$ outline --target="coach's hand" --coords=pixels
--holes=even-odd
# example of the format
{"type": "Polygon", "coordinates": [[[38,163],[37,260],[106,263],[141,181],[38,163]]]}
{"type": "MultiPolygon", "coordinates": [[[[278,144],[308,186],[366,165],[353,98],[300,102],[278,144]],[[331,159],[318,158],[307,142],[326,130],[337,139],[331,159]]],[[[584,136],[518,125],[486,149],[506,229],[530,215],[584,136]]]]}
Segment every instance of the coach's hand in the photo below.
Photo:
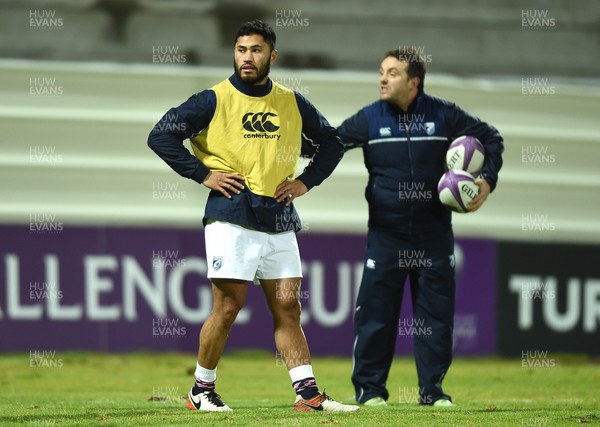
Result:
{"type": "Polygon", "coordinates": [[[244,188],[243,184],[244,178],[243,176],[221,172],[214,171],[210,171],[202,184],[209,188],[218,191],[228,198],[231,198],[229,191],[239,194],[244,188]]]}
{"type": "Polygon", "coordinates": [[[294,199],[305,194],[308,190],[305,184],[301,181],[296,179],[292,180],[288,179],[282,183],[276,188],[275,197],[276,201],[279,203],[287,199],[286,206],[288,206],[292,203],[294,199]]]}
{"type": "Polygon", "coordinates": [[[490,193],[491,189],[489,185],[485,179],[477,179],[473,182],[479,187],[479,193],[471,202],[468,209],[469,212],[475,212],[481,207],[488,197],[490,193]]]}

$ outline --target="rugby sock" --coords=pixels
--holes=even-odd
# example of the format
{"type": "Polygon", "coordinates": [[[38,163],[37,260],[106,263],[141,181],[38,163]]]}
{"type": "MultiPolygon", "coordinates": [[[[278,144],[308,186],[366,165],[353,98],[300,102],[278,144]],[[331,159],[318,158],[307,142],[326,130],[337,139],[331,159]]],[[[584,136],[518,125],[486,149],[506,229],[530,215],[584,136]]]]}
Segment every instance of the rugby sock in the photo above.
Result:
{"type": "Polygon", "coordinates": [[[300,395],[303,399],[308,400],[318,395],[319,393],[315,378],[313,374],[311,365],[302,365],[289,370],[289,373],[292,380],[292,385],[297,395],[300,395]]]}
{"type": "Polygon", "coordinates": [[[215,386],[216,376],[216,368],[211,370],[204,368],[198,363],[195,372],[195,384],[193,390],[193,394],[197,394],[201,392],[210,390],[214,390],[215,386]]]}

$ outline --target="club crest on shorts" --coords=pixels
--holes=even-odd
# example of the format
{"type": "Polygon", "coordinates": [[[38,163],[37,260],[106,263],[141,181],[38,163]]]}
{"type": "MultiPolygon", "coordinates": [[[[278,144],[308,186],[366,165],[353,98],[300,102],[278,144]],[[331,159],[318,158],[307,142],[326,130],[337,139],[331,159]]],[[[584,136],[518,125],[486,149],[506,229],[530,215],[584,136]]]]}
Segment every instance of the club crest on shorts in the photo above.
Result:
{"type": "Polygon", "coordinates": [[[223,257],[221,256],[215,256],[213,257],[212,266],[213,270],[217,271],[222,267],[223,263],[223,257]]]}

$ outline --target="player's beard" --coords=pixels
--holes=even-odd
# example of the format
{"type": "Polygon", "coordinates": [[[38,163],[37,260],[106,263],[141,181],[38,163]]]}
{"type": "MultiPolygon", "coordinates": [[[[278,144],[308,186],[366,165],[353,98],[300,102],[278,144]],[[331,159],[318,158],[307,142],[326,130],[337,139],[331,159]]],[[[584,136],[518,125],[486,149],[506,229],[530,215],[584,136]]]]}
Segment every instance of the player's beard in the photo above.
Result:
{"type": "Polygon", "coordinates": [[[257,68],[257,73],[256,77],[243,76],[241,72],[241,67],[245,66],[242,64],[239,68],[234,60],[234,69],[237,76],[244,82],[248,84],[254,85],[260,82],[268,76],[270,72],[270,62],[267,61],[264,67],[262,67],[255,66],[256,70],[257,68]]]}

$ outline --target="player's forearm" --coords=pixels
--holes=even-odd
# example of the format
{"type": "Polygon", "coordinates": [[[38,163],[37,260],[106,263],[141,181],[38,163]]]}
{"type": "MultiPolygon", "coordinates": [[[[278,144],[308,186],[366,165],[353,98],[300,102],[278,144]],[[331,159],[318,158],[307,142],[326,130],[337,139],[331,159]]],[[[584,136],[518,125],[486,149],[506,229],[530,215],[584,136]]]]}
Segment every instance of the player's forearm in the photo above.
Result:
{"type": "Polygon", "coordinates": [[[309,190],[313,187],[321,184],[325,179],[331,175],[343,156],[344,149],[335,129],[331,128],[327,136],[318,145],[318,149],[313,158],[302,174],[296,178],[303,182],[309,190]]]}
{"type": "Polygon", "coordinates": [[[315,186],[320,185],[333,171],[343,156],[344,148],[340,139],[338,133],[312,104],[300,94],[296,93],[296,99],[303,123],[303,139],[307,138],[310,142],[304,140],[302,154],[312,155],[312,160],[301,175],[296,177],[305,184],[308,190],[315,186]]]}
{"type": "Polygon", "coordinates": [[[358,113],[344,121],[338,128],[339,135],[344,147],[344,151],[346,152],[354,148],[363,147],[368,139],[368,125],[364,112],[360,111],[358,113]]]}
{"type": "Polygon", "coordinates": [[[176,172],[182,176],[193,180],[201,184],[211,171],[204,165],[184,147],[183,142],[178,135],[153,130],[148,137],[148,146],[164,161],[176,172]]]}

